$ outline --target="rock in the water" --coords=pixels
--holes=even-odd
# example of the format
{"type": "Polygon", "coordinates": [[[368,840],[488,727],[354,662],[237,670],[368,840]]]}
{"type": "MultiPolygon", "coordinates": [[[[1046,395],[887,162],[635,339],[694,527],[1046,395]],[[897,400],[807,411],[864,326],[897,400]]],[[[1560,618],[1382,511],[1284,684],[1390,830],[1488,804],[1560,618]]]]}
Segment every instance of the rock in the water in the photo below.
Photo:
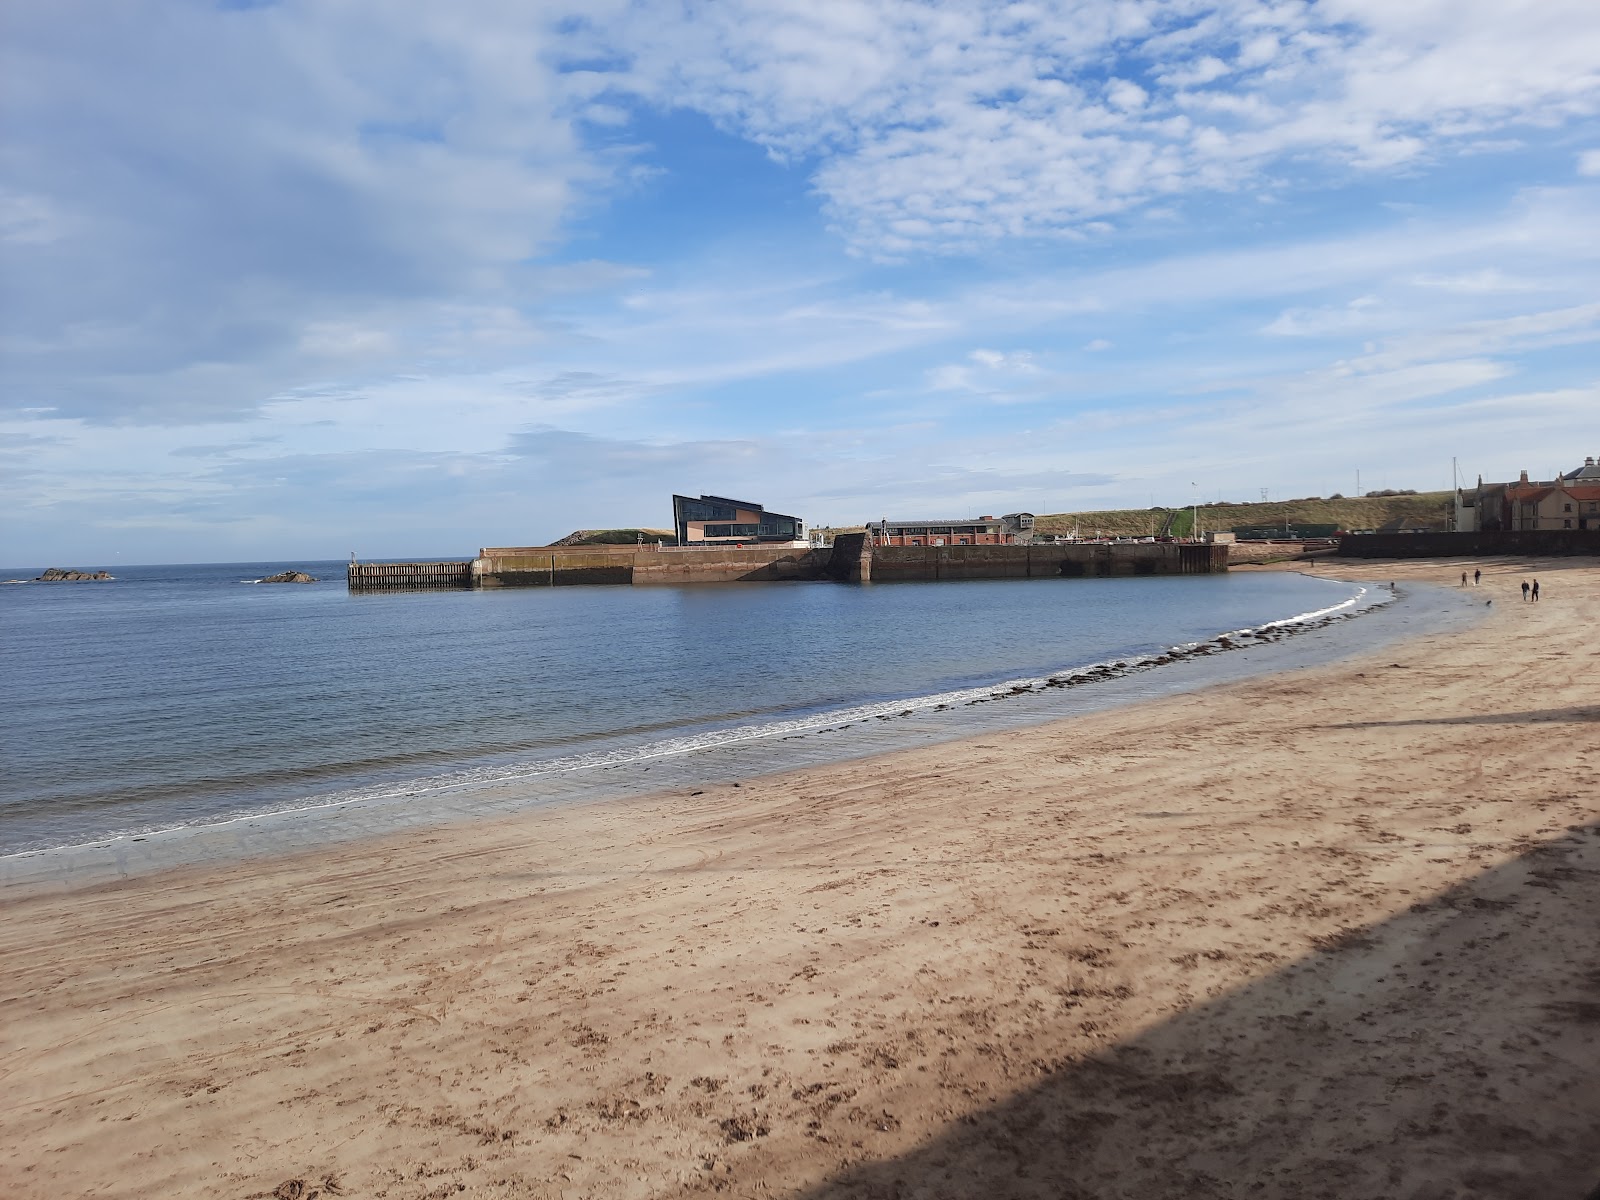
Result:
{"type": "Polygon", "coordinates": [[[115,578],[107,572],[103,571],[89,573],[66,569],[52,567],[47,569],[34,580],[47,582],[64,581],[109,580],[115,578]]]}
{"type": "Polygon", "coordinates": [[[317,579],[303,572],[291,570],[264,578],[258,582],[265,583],[292,583],[307,584],[317,582],[317,579]]]}

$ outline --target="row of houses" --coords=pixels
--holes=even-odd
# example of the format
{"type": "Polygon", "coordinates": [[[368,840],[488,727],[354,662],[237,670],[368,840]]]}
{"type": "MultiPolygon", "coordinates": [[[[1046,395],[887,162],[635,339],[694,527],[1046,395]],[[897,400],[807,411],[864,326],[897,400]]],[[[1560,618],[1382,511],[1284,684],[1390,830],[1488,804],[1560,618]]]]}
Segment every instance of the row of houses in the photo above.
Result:
{"type": "Polygon", "coordinates": [[[1557,475],[1550,481],[1533,481],[1524,469],[1516,482],[1485,484],[1480,475],[1476,487],[1456,489],[1454,529],[1464,532],[1521,531],[1575,529],[1600,530],[1600,467],[1594,457],[1587,457],[1583,466],[1557,475]]]}

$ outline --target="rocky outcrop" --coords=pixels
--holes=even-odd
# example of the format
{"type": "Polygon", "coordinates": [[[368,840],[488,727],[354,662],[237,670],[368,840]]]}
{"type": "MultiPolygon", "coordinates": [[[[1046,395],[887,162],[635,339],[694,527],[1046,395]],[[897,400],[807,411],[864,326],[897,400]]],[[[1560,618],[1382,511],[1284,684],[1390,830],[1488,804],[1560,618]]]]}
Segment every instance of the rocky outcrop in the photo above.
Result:
{"type": "Polygon", "coordinates": [[[303,572],[291,570],[263,578],[258,582],[265,583],[288,583],[307,584],[317,582],[317,579],[303,572]]]}
{"type": "Polygon", "coordinates": [[[47,569],[33,581],[44,582],[71,581],[110,580],[115,577],[104,571],[89,573],[66,569],[52,567],[47,569]]]}

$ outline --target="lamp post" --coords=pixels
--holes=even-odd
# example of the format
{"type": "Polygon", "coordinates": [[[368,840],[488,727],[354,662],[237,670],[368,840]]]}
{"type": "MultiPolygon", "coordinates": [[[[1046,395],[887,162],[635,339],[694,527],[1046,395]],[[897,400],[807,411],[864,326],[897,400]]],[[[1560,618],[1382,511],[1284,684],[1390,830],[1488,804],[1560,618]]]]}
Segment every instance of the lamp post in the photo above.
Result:
{"type": "Polygon", "coordinates": [[[1191,482],[1191,488],[1193,489],[1192,500],[1191,531],[1191,541],[1199,541],[1198,522],[1198,491],[1196,483],[1191,482]]]}

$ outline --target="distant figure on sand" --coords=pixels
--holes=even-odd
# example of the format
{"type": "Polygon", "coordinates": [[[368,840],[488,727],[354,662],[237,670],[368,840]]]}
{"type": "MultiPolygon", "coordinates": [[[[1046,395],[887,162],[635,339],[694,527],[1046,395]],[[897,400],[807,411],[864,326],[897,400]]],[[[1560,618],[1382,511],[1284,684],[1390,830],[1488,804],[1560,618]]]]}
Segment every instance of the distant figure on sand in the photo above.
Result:
{"type": "Polygon", "coordinates": [[[1478,586],[1481,582],[1481,576],[1482,574],[1481,569],[1474,569],[1473,576],[1474,586],[1478,586]]]}
{"type": "Polygon", "coordinates": [[[1529,600],[1530,585],[1528,581],[1524,580],[1521,585],[1522,596],[1525,603],[1529,600]]]}
{"type": "Polygon", "coordinates": [[[1531,601],[1538,602],[1540,598],[1540,586],[1538,580],[1534,579],[1531,586],[1531,601]]]}
{"type": "Polygon", "coordinates": [[[1466,572],[1463,572],[1461,576],[1461,582],[1460,586],[1464,587],[1467,586],[1468,576],[1466,572]]]}

